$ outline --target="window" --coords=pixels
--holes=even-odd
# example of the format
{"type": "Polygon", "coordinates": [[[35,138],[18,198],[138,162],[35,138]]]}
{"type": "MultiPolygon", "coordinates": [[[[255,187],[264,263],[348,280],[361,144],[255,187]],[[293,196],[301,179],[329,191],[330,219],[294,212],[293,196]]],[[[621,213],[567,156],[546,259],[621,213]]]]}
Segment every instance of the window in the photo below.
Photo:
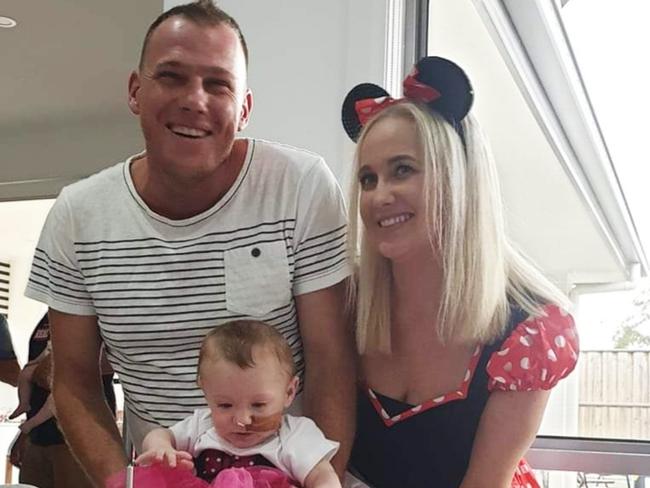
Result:
{"type": "Polygon", "coordinates": [[[473,109],[491,141],[500,172],[508,225],[512,237],[560,287],[571,293],[583,351],[575,373],[555,387],[536,443],[529,457],[532,465],[563,472],[545,472],[544,487],[581,486],[644,486],[644,476],[650,476],[650,360],[650,281],[639,278],[648,274],[646,249],[650,249],[650,196],[645,187],[650,179],[650,167],[640,161],[648,158],[640,144],[647,138],[650,102],[644,93],[650,79],[650,70],[641,50],[650,44],[650,4],[633,0],[610,2],[603,0],[544,1],[540,0],[428,0],[428,54],[445,56],[460,62],[474,83],[476,97],[473,109]],[[616,476],[600,475],[601,471],[614,472],[616,476]]]}
{"type": "Polygon", "coordinates": [[[645,60],[650,40],[648,25],[650,18],[650,3],[637,0],[619,0],[615,2],[604,0],[572,0],[567,2],[561,10],[561,17],[584,84],[595,114],[614,168],[642,242],[648,248],[650,244],[650,215],[647,211],[650,201],[647,191],[647,183],[650,179],[650,165],[644,163],[647,159],[645,143],[650,129],[648,118],[650,111],[650,98],[646,96],[646,87],[650,86],[650,66],[645,60]]]}

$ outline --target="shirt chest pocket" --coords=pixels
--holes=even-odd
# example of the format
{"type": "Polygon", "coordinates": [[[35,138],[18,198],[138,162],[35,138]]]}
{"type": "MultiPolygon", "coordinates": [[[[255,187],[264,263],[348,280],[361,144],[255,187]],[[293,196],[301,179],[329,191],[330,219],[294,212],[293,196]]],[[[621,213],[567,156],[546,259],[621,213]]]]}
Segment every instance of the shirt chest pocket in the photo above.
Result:
{"type": "Polygon", "coordinates": [[[226,295],[226,306],[229,311],[255,317],[259,317],[288,304],[291,299],[291,287],[288,260],[285,241],[255,244],[249,246],[225,251],[224,256],[226,295]]]}

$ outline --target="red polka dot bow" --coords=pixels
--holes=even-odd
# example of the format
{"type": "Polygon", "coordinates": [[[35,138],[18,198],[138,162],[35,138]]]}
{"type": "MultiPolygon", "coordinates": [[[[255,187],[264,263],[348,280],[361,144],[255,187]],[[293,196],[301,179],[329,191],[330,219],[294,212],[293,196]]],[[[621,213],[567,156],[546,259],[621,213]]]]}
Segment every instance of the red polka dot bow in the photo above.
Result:
{"type": "MultiPolygon", "coordinates": [[[[417,67],[414,67],[411,73],[405,79],[403,83],[404,95],[404,99],[422,102],[426,104],[438,99],[441,95],[436,89],[418,81],[416,77],[418,73],[417,67]]],[[[376,113],[400,100],[387,96],[376,98],[362,99],[355,102],[355,108],[359,121],[362,126],[376,113]]]]}

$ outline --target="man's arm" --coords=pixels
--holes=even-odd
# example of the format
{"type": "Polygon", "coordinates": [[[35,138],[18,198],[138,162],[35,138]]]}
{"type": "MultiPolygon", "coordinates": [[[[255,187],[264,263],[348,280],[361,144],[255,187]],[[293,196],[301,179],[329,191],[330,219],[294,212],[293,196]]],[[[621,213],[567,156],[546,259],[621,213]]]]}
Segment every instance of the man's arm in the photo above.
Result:
{"type": "Polygon", "coordinates": [[[53,383],[53,393],[57,411],[57,420],[73,453],[96,486],[103,488],[108,477],[124,469],[127,463],[120,436],[115,421],[105,400],[100,376],[99,359],[101,344],[96,316],[71,315],[50,309],[49,313],[54,366],[53,383]]]}
{"type": "Polygon", "coordinates": [[[0,381],[15,387],[18,383],[19,374],[21,369],[17,361],[14,351],[8,324],[3,315],[0,315],[0,381]]]}
{"type": "Polygon", "coordinates": [[[353,335],[345,313],[345,295],[347,280],[333,286],[317,291],[296,296],[298,316],[303,344],[306,369],[304,385],[304,413],[315,421],[329,439],[340,442],[340,448],[332,463],[339,476],[343,475],[347,465],[355,430],[356,375],[354,357],[353,335]]]}
{"type": "Polygon", "coordinates": [[[10,359],[0,359],[0,381],[10,385],[16,387],[18,383],[18,379],[21,369],[15,357],[10,359]]]}

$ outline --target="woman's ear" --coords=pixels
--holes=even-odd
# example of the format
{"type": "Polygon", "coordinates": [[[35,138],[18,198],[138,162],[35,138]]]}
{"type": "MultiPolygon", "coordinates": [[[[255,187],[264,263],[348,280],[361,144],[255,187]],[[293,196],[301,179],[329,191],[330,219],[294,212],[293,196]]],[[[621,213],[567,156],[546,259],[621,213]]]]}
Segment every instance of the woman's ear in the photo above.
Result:
{"type": "Polygon", "coordinates": [[[284,407],[288,408],[294,400],[298,390],[300,380],[297,375],[292,378],[287,387],[287,398],[286,396],[284,407]]]}

